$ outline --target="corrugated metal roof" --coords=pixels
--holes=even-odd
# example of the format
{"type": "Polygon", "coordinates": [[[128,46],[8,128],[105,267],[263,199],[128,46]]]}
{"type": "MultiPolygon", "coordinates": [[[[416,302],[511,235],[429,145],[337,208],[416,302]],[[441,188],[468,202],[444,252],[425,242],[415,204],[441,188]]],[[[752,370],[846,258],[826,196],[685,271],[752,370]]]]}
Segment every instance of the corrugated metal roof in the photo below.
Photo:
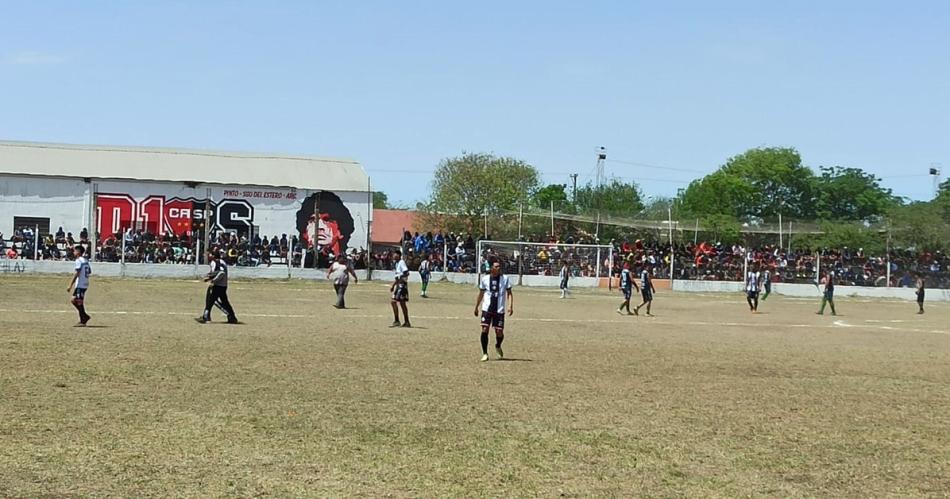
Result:
{"type": "Polygon", "coordinates": [[[372,240],[377,243],[397,244],[402,240],[403,232],[407,230],[413,233],[416,219],[415,211],[401,210],[375,209],[373,211],[372,240]]]}
{"type": "Polygon", "coordinates": [[[280,187],[337,191],[367,191],[369,178],[356,160],[334,158],[140,147],[55,144],[28,142],[0,141],[0,173],[82,178],[143,180],[280,187]]]}

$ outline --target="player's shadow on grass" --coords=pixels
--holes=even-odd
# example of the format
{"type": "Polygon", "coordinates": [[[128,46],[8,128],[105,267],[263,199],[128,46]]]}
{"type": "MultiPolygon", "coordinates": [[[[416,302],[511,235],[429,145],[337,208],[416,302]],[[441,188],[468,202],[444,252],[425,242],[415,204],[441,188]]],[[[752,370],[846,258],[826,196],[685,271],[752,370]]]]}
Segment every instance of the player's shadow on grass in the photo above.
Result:
{"type": "Polygon", "coordinates": [[[105,325],[101,325],[97,324],[97,325],[73,326],[78,329],[103,328],[109,328],[112,326],[105,325]]]}
{"type": "Polygon", "coordinates": [[[505,357],[507,358],[499,359],[496,361],[503,362],[533,362],[533,359],[521,358],[511,358],[505,357]]]}

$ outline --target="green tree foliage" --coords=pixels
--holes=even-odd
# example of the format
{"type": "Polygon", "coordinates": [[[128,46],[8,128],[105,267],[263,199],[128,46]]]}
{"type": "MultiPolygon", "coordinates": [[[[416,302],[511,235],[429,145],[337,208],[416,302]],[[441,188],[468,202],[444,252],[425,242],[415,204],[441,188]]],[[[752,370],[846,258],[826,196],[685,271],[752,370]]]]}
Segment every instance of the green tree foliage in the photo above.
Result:
{"type": "Polygon", "coordinates": [[[696,214],[717,214],[730,215],[740,220],[776,217],[780,212],[787,216],[799,218],[811,218],[814,214],[814,176],[810,169],[803,165],[797,150],[790,148],[756,148],[731,158],[716,172],[691,183],[684,193],[682,200],[684,209],[696,214]]]}
{"type": "Polygon", "coordinates": [[[562,184],[550,184],[538,190],[532,198],[534,206],[539,208],[546,209],[550,208],[552,201],[555,205],[555,209],[566,205],[568,201],[568,196],[566,192],[566,185],[562,184]]]}
{"type": "Polygon", "coordinates": [[[429,210],[445,213],[457,214],[464,222],[468,230],[472,231],[481,226],[483,215],[495,215],[508,210],[516,210],[521,203],[527,202],[540,186],[539,173],[534,167],[520,160],[508,157],[500,157],[486,153],[466,153],[459,157],[445,159],[437,166],[432,183],[432,197],[428,206],[429,210]]]}
{"type": "Polygon", "coordinates": [[[837,166],[832,168],[820,167],[821,174],[816,179],[817,192],[816,213],[819,218],[827,220],[849,220],[872,221],[887,213],[889,209],[898,204],[898,200],[891,191],[880,186],[880,179],[857,168],[844,168],[837,166]]]}
{"type": "Polygon", "coordinates": [[[939,198],[931,202],[919,202],[893,208],[889,215],[890,232],[895,246],[930,251],[945,251],[950,250],[950,220],[939,198]]]}
{"type": "Polygon", "coordinates": [[[373,194],[373,209],[388,209],[390,206],[388,202],[388,196],[383,192],[379,191],[375,191],[373,194]]]}
{"type": "Polygon", "coordinates": [[[590,183],[578,188],[576,195],[576,208],[580,213],[593,214],[600,213],[608,215],[633,218],[643,210],[644,206],[641,192],[638,185],[634,182],[626,182],[613,176],[599,188],[590,183]]]}
{"type": "Polygon", "coordinates": [[[701,222],[706,229],[707,235],[711,235],[713,241],[728,244],[739,242],[741,239],[741,225],[737,219],[730,215],[724,214],[711,214],[702,218],[701,222]]]}
{"type": "Polygon", "coordinates": [[[673,206],[673,217],[677,217],[676,209],[673,198],[661,197],[656,197],[648,200],[642,210],[636,217],[640,219],[651,220],[667,220],[670,214],[669,209],[673,206]]]}

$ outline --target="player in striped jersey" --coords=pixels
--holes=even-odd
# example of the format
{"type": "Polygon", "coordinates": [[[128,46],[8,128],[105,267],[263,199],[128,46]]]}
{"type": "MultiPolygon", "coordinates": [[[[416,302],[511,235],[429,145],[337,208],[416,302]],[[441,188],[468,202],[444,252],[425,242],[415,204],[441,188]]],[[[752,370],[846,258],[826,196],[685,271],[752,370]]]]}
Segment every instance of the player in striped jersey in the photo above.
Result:
{"type": "Polygon", "coordinates": [[[513,314],[513,299],[511,283],[507,276],[503,274],[501,264],[496,260],[492,259],[490,263],[490,273],[479,278],[479,291],[474,311],[476,318],[481,312],[481,333],[480,340],[482,351],[481,362],[488,361],[489,329],[494,326],[496,340],[495,349],[499,360],[504,359],[504,354],[502,348],[502,343],[504,339],[504,328],[506,311],[509,316],[513,314]]]}
{"type": "Polygon", "coordinates": [[[747,273],[746,280],[747,301],[752,313],[757,313],[758,302],[759,300],[758,296],[761,289],[761,275],[758,268],[758,264],[755,264],[752,269],[747,273]]]}
{"type": "Polygon", "coordinates": [[[650,273],[650,266],[645,263],[640,272],[640,280],[641,278],[640,290],[643,302],[634,309],[634,314],[639,315],[640,308],[646,306],[646,316],[652,316],[651,309],[653,298],[655,291],[650,273]]]}
{"type": "Polygon", "coordinates": [[[560,281],[560,286],[561,294],[560,298],[566,298],[570,293],[568,285],[570,277],[570,272],[569,263],[566,259],[562,261],[562,265],[559,273],[560,281]]]}
{"type": "Polygon", "coordinates": [[[636,315],[630,308],[630,302],[634,287],[639,293],[640,289],[636,282],[631,272],[629,263],[624,262],[622,270],[620,274],[620,280],[619,287],[621,292],[623,293],[624,299],[617,311],[618,314],[623,314],[623,310],[626,309],[626,315],[636,315]]]}

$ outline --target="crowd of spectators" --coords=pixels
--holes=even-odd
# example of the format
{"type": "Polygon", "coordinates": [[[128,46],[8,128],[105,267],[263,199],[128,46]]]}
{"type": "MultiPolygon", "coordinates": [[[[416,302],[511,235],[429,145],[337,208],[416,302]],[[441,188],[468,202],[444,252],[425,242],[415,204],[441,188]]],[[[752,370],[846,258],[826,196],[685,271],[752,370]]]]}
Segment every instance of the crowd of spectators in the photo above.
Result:
{"type": "MultiPolygon", "coordinates": [[[[950,255],[909,250],[892,250],[889,255],[869,255],[861,248],[822,249],[804,248],[785,248],[769,245],[751,248],[738,244],[707,243],[677,243],[672,248],[665,241],[633,240],[613,241],[612,268],[611,254],[592,248],[579,248],[566,245],[590,243],[594,239],[585,233],[576,238],[569,236],[562,240],[550,235],[531,238],[537,244],[497,246],[484,249],[483,261],[493,258],[502,261],[506,272],[536,275],[557,275],[561,261],[567,259],[574,276],[618,275],[625,261],[636,268],[646,267],[658,278],[669,278],[671,260],[675,279],[741,281],[747,261],[770,271],[774,282],[814,282],[819,266],[824,271],[833,270],[840,285],[885,286],[890,275],[890,286],[913,286],[915,272],[924,274],[929,287],[950,288],[950,255]]],[[[417,268],[423,259],[429,259],[433,272],[477,272],[477,240],[472,234],[436,231],[411,233],[406,231],[399,245],[376,245],[372,254],[354,248],[348,255],[355,269],[392,270],[392,252],[399,248],[411,270],[417,268]]],[[[317,267],[326,267],[335,255],[311,251],[294,235],[248,237],[222,231],[210,240],[212,247],[221,251],[226,262],[233,266],[270,266],[274,264],[313,267],[315,255],[317,267]]],[[[194,264],[198,244],[190,235],[156,234],[136,229],[98,241],[95,261],[122,262],[128,263],[194,264]]],[[[76,236],[60,227],[56,232],[37,238],[33,227],[19,227],[8,240],[0,232],[0,254],[8,259],[72,260],[72,247],[90,244],[88,232],[84,227],[76,236]]]]}
{"type": "MultiPolygon", "coordinates": [[[[268,237],[264,235],[242,236],[229,232],[219,232],[210,239],[209,245],[220,252],[228,265],[247,267],[285,265],[313,267],[314,262],[326,268],[335,255],[307,250],[297,236],[284,234],[268,237]]],[[[115,234],[103,239],[98,236],[94,261],[157,264],[195,264],[197,251],[205,243],[197,240],[190,234],[177,235],[170,233],[160,235],[141,230],[130,230],[115,234]]],[[[4,258],[11,259],[69,260],[74,258],[72,249],[77,245],[87,247],[91,245],[87,229],[83,228],[77,237],[60,227],[56,232],[37,238],[33,227],[17,228],[12,238],[6,239],[0,232],[0,249],[4,258]]],[[[356,269],[367,269],[369,259],[365,250],[354,250],[348,255],[356,269]]]]}

